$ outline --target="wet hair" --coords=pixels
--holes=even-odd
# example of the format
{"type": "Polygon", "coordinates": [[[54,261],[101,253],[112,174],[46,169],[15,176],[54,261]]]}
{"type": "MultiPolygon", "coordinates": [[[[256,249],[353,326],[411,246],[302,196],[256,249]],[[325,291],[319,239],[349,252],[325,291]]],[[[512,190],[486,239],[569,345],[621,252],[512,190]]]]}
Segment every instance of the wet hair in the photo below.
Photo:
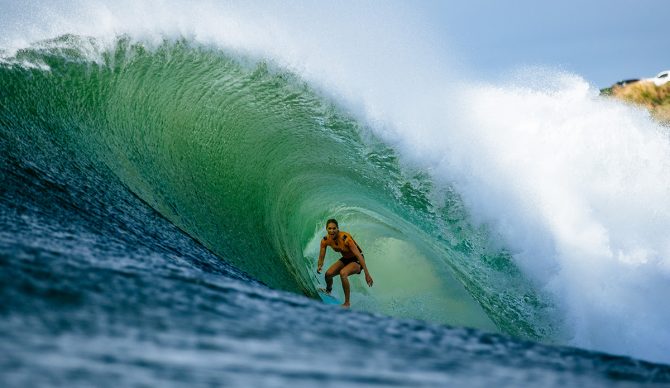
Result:
{"type": "Polygon", "coordinates": [[[330,218],[332,219],[328,219],[326,223],[326,228],[330,223],[334,223],[339,229],[339,227],[338,223],[336,219],[330,218]]]}

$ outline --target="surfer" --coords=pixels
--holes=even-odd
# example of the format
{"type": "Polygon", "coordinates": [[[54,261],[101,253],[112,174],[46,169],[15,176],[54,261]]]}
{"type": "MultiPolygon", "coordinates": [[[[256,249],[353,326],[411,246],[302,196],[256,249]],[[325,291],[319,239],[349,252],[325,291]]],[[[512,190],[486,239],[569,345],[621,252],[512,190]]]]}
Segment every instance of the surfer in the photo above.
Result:
{"type": "Polygon", "coordinates": [[[329,267],[325,274],[326,288],[325,292],[329,294],[332,290],[333,277],[340,276],[345,297],[345,302],[341,305],[346,308],[350,307],[350,287],[348,277],[365,271],[365,278],[367,283],[370,288],[373,284],[373,280],[370,275],[361,249],[350,234],[339,230],[338,222],[334,219],[329,219],[326,223],[327,236],[324,236],[321,242],[318,263],[317,273],[321,273],[326,252],[326,247],[330,246],[333,250],[342,254],[341,258],[329,267]]]}

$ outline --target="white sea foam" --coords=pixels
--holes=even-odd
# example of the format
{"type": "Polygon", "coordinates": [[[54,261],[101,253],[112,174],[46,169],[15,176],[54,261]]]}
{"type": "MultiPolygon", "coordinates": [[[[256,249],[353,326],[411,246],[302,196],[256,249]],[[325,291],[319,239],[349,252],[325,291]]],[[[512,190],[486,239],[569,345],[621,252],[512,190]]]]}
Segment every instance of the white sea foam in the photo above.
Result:
{"type": "Polygon", "coordinates": [[[543,86],[529,86],[523,81],[515,86],[474,86],[461,93],[464,102],[458,114],[445,123],[421,132],[414,130],[408,144],[420,144],[432,157],[423,160],[443,179],[455,182],[476,219],[490,226],[512,250],[517,263],[541,286],[549,290],[566,313],[566,321],[573,333],[572,344],[584,347],[668,362],[670,311],[662,307],[670,289],[670,239],[665,231],[670,227],[670,145],[667,129],[653,122],[645,111],[603,98],[579,77],[552,72],[533,73],[543,86]]]}
{"type": "Polygon", "coordinates": [[[598,96],[596,90],[578,76],[550,70],[523,70],[506,84],[495,85],[486,80],[473,81],[449,59],[440,36],[420,20],[421,14],[400,3],[390,6],[349,3],[241,3],[157,1],[145,2],[47,2],[4,4],[0,24],[0,46],[10,52],[35,41],[69,33],[112,40],[119,34],[128,34],[148,42],[160,42],[164,36],[185,36],[198,41],[271,57],[299,73],[373,124],[377,133],[397,148],[406,160],[429,171],[438,182],[449,182],[459,189],[475,221],[486,224],[512,252],[517,263],[537,284],[550,292],[564,312],[573,345],[670,363],[670,310],[665,299],[670,293],[670,145],[666,129],[653,122],[646,112],[598,96]]]}

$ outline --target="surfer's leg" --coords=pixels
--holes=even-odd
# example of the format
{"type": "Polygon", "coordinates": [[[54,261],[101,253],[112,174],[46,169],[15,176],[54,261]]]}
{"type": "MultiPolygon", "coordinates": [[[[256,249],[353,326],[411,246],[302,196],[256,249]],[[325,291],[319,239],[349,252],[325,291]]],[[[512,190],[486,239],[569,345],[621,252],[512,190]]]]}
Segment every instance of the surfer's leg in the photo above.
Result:
{"type": "Polygon", "coordinates": [[[353,262],[348,264],[339,272],[342,283],[342,285],[344,292],[345,300],[342,306],[345,307],[350,307],[350,286],[348,276],[353,274],[357,274],[361,272],[361,266],[357,262],[353,262]]]}
{"type": "Polygon", "coordinates": [[[326,288],[326,292],[329,293],[333,290],[332,289],[333,277],[338,275],[342,269],[345,265],[342,261],[338,260],[329,267],[325,274],[326,288]]]}

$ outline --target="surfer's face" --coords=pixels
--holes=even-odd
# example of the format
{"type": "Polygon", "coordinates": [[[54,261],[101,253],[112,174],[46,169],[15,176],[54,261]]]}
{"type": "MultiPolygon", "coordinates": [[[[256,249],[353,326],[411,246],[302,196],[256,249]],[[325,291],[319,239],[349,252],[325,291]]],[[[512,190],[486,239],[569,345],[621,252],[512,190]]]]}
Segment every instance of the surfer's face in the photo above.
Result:
{"type": "Polygon", "coordinates": [[[338,234],[339,230],[338,226],[334,223],[329,223],[326,228],[327,230],[328,235],[332,237],[330,238],[334,238],[338,234]]]}

